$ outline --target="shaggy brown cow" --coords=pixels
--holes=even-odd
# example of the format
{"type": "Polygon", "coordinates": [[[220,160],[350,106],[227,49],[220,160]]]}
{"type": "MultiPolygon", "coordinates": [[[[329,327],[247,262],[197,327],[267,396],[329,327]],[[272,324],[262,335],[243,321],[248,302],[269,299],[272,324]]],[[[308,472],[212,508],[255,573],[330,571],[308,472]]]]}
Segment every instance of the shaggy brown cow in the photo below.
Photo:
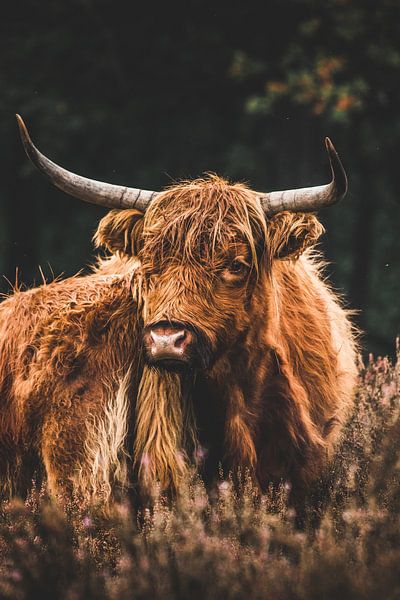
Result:
{"type": "Polygon", "coordinates": [[[44,157],[32,144],[21,118],[19,122],[24,146],[33,163],[59,187],[78,198],[116,208],[102,219],[95,236],[96,245],[110,250],[111,258],[101,260],[91,275],[73,277],[23,292],[17,290],[0,305],[0,470],[3,489],[23,493],[35,469],[43,465],[50,492],[75,491],[90,499],[108,500],[115,489],[137,486],[147,491],[157,480],[164,489],[177,489],[192,464],[204,462],[203,471],[210,477],[221,461],[226,469],[247,468],[262,490],[275,480],[289,480],[300,491],[309,485],[329,459],[352,404],[356,374],[354,333],[345,311],[320,274],[321,262],[311,250],[324,229],[312,212],[335,202],[346,193],[347,179],[331,142],[326,140],[334,179],[329,185],[260,195],[241,184],[231,184],[216,176],[180,183],[159,194],[97,182],[68,173],[44,157]]]}

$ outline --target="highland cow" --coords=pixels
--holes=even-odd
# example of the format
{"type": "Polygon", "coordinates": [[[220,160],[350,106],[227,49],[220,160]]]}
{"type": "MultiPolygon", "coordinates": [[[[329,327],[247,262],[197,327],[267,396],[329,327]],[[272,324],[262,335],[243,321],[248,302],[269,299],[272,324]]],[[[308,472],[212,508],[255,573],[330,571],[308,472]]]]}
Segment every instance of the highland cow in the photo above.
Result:
{"type": "Polygon", "coordinates": [[[177,184],[159,193],[106,184],[77,176],[52,163],[34,147],[20,117],[21,138],[31,160],[53,183],[73,196],[114,209],[102,219],[94,238],[97,246],[109,250],[111,257],[100,259],[92,273],[55,281],[24,292],[17,290],[0,305],[0,468],[2,488],[10,493],[25,493],[34,472],[44,472],[50,493],[79,493],[86,499],[108,501],[121,489],[138,489],[145,494],[156,481],[163,490],[178,490],[191,468],[197,468],[211,481],[221,463],[226,471],[245,468],[262,491],[272,482],[287,480],[301,494],[328,463],[353,403],[356,348],[354,330],[337,297],[320,275],[322,264],[313,249],[323,230],[314,212],[337,201],[345,195],[348,181],[331,141],[326,141],[333,177],[328,185],[263,194],[213,175],[177,184]]]}

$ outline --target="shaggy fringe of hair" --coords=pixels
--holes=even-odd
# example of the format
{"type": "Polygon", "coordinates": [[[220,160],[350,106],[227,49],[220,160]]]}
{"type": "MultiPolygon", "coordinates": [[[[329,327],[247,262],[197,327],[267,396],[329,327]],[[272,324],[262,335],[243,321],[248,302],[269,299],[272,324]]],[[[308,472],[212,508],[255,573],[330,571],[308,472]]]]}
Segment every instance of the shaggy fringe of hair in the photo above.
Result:
{"type": "Polygon", "coordinates": [[[169,489],[178,490],[181,482],[188,476],[190,470],[188,458],[188,448],[196,449],[197,445],[195,424],[190,402],[184,402],[181,378],[177,373],[161,372],[145,365],[139,389],[136,410],[136,426],[133,456],[141,489],[151,494],[154,490],[155,482],[159,484],[162,490],[169,489]]]}
{"type": "Polygon", "coordinates": [[[233,240],[241,240],[247,243],[250,249],[253,266],[258,273],[259,267],[259,251],[256,240],[261,248],[266,237],[265,219],[261,209],[254,200],[254,193],[243,184],[229,184],[223,179],[213,174],[208,174],[207,178],[181,182],[162,193],[152,202],[144,216],[143,236],[144,242],[143,263],[145,268],[147,256],[152,264],[156,261],[161,266],[166,259],[169,263],[174,256],[185,265],[203,264],[218,266],[217,262],[224,250],[231,248],[233,240]]]}

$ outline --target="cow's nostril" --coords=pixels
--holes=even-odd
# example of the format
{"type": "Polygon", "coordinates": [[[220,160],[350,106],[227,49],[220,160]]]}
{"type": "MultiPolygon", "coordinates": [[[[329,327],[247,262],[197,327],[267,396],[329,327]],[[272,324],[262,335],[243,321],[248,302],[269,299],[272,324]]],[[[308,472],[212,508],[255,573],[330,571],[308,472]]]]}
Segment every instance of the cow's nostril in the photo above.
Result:
{"type": "Polygon", "coordinates": [[[151,351],[153,355],[164,352],[175,352],[173,353],[183,352],[188,342],[188,332],[182,330],[171,332],[167,332],[158,330],[150,330],[151,344],[151,351]]]}
{"type": "Polygon", "coordinates": [[[179,348],[185,345],[185,342],[187,335],[186,331],[183,330],[183,331],[177,333],[175,338],[173,342],[175,347],[178,348],[179,348]]]}

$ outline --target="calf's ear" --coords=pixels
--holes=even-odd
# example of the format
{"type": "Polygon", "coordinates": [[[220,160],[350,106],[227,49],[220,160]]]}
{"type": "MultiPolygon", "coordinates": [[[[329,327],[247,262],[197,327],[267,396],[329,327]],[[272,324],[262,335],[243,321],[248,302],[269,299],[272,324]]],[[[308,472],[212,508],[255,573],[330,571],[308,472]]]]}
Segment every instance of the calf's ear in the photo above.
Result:
{"type": "Polygon", "coordinates": [[[322,225],[314,214],[283,212],[277,214],[269,219],[267,223],[267,241],[269,253],[271,258],[286,259],[296,259],[308,248],[316,244],[320,236],[324,233],[324,229],[322,225]]]}
{"type": "Polygon", "coordinates": [[[129,256],[137,255],[139,248],[141,239],[143,214],[135,209],[127,209],[125,210],[112,210],[106,216],[101,219],[93,239],[96,247],[104,247],[112,253],[120,253],[129,256]]]}

